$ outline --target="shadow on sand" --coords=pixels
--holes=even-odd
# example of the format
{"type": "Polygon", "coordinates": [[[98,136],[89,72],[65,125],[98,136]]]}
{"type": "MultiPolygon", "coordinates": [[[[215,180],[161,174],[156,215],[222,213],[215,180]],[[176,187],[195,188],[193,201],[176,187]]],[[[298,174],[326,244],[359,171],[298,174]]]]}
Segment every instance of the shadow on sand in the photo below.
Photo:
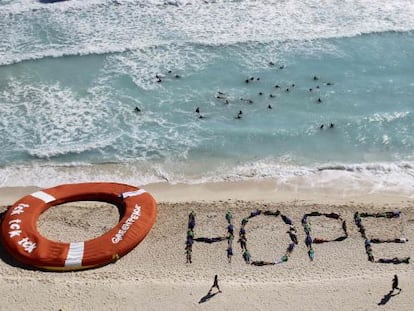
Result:
{"type": "Polygon", "coordinates": [[[210,293],[208,293],[200,299],[199,304],[206,302],[216,295],[218,294],[218,292],[214,293],[213,294],[209,292],[210,293]]]}
{"type": "Polygon", "coordinates": [[[394,290],[389,290],[391,291],[384,295],[384,296],[378,304],[379,305],[385,305],[391,298],[392,297],[400,294],[401,290],[401,289],[396,293],[394,293],[394,290]]]}

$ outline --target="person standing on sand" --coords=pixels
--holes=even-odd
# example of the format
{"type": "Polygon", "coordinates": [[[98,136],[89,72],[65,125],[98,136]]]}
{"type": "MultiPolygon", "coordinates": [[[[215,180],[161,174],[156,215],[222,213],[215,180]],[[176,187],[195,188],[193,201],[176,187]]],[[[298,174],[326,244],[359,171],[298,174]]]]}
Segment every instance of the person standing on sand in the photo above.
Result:
{"type": "Polygon", "coordinates": [[[399,285],[398,277],[395,273],[393,280],[392,281],[392,291],[397,290],[395,289],[399,290],[400,293],[402,289],[400,288],[399,288],[398,284],[399,285]]]}
{"type": "Polygon", "coordinates": [[[218,284],[218,275],[216,274],[214,278],[214,282],[208,293],[209,294],[211,294],[211,292],[213,288],[217,288],[219,293],[221,293],[221,291],[218,284]]]}

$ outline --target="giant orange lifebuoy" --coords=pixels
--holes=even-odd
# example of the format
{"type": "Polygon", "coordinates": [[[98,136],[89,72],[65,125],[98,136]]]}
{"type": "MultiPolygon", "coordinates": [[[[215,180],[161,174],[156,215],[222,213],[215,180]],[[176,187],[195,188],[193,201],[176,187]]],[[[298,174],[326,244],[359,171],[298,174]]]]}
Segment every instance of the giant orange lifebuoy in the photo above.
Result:
{"type": "Polygon", "coordinates": [[[156,203],[154,199],[149,193],[142,189],[128,185],[116,183],[82,183],[78,184],[67,184],[35,192],[22,198],[9,208],[3,219],[1,227],[1,238],[6,249],[15,258],[25,264],[48,270],[60,270],[65,271],[86,269],[100,266],[110,263],[126,254],[142,241],[148,233],[155,221],[156,215],[156,203]],[[41,213],[53,206],[74,201],[100,201],[116,205],[123,212],[120,222],[112,229],[99,237],[82,242],[66,243],[49,240],[39,234],[36,227],[37,220],[41,213]]]}

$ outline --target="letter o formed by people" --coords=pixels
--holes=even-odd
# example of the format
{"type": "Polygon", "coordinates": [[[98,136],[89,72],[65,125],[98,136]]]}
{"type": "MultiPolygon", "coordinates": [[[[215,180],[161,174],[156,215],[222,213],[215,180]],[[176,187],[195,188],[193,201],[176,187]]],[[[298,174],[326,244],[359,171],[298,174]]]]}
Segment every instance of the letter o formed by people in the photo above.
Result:
{"type": "Polygon", "coordinates": [[[144,239],[151,229],[155,221],[157,212],[156,202],[152,196],[143,189],[121,183],[81,183],[77,184],[67,184],[35,192],[22,198],[9,208],[4,217],[1,226],[1,238],[6,250],[17,260],[29,266],[34,266],[43,270],[62,271],[70,271],[87,269],[102,266],[115,261],[125,255],[139,244],[144,239]],[[52,206],[77,201],[94,201],[110,203],[118,207],[121,214],[119,223],[113,228],[99,237],[86,241],[70,243],[59,242],[46,239],[37,230],[36,224],[40,214],[52,206]]]}

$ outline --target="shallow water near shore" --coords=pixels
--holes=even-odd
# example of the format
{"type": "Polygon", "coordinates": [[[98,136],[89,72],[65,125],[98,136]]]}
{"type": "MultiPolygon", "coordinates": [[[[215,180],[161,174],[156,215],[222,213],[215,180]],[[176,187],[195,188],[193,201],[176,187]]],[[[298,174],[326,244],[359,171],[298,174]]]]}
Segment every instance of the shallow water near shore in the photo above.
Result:
{"type": "Polygon", "coordinates": [[[414,6],[408,1],[395,1],[391,7],[382,1],[368,6],[349,2],[340,9],[329,1],[322,6],[318,1],[288,2],[217,1],[206,4],[189,1],[176,6],[166,5],[161,1],[142,2],[138,1],[93,1],[87,4],[75,0],[49,6],[21,1],[0,1],[1,14],[0,70],[0,178],[2,186],[51,186],[58,183],[98,180],[113,180],[137,184],[162,182],[177,183],[196,183],[264,179],[273,179],[282,185],[288,185],[298,178],[304,179],[309,187],[319,187],[339,180],[348,182],[348,187],[366,184],[371,191],[401,191],[410,195],[414,193],[414,147],[413,97],[414,6]],[[121,20],[115,30],[109,22],[113,17],[121,20]],[[300,17],[285,12],[294,9],[300,17]],[[242,119],[235,118],[241,109],[242,119]],[[202,118],[194,111],[199,107],[202,118]]]}

